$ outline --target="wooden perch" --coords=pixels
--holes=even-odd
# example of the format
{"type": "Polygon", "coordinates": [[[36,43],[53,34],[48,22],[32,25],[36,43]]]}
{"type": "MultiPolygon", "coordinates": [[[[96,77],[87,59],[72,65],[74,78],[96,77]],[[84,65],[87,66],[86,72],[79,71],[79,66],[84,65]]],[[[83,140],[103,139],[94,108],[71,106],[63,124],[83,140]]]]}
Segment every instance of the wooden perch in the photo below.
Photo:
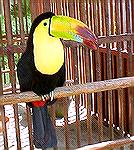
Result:
{"type": "Polygon", "coordinates": [[[123,139],[112,141],[103,142],[96,144],[91,145],[76,149],[79,150],[106,150],[115,148],[127,145],[132,144],[134,144],[134,136],[132,137],[131,137],[127,139],[123,139]]]}
{"type": "MultiPolygon", "coordinates": [[[[94,82],[83,84],[74,85],[70,86],[58,87],[54,90],[54,97],[55,99],[60,98],[67,97],[73,95],[77,95],[85,93],[88,94],[88,93],[92,93],[104,91],[117,89],[121,88],[125,88],[134,86],[134,77],[125,77],[123,78],[113,79],[102,81],[94,82]]],[[[0,96],[0,105],[14,104],[24,102],[28,102],[37,101],[41,100],[41,97],[37,96],[35,93],[31,92],[22,92],[24,93],[16,94],[4,95],[0,96]]]]}

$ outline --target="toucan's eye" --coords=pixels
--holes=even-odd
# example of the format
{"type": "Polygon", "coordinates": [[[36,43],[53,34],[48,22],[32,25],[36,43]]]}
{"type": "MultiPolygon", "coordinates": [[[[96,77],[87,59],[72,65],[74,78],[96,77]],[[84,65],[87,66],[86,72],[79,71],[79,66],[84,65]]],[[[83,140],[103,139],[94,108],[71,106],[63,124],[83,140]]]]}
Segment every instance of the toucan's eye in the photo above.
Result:
{"type": "Polygon", "coordinates": [[[48,24],[45,22],[44,25],[45,26],[48,24]]]}

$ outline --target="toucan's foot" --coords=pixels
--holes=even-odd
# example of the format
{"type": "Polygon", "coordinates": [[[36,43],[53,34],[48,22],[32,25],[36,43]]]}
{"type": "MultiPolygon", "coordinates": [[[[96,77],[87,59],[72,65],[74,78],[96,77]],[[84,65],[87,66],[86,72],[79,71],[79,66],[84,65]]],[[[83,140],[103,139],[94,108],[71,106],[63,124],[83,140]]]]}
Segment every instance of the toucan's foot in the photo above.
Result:
{"type": "Polygon", "coordinates": [[[47,104],[50,105],[54,104],[56,100],[55,98],[54,100],[54,92],[52,90],[49,94],[50,99],[47,101],[47,104]]]}
{"type": "Polygon", "coordinates": [[[42,101],[46,102],[49,98],[48,95],[41,95],[42,101]]]}
{"type": "Polygon", "coordinates": [[[52,90],[49,94],[45,95],[41,95],[43,101],[49,105],[53,104],[55,101],[54,96],[54,92],[52,90]]]}

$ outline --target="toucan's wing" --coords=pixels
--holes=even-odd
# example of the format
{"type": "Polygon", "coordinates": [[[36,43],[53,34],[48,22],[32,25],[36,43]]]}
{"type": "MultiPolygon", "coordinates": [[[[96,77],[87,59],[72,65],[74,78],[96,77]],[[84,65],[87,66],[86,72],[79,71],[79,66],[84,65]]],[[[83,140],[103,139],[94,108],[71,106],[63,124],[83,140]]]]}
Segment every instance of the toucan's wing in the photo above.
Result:
{"type": "Polygon", "coordinates": [[[31,91],[32,85],[33,76],[32,69],[33,67],[31,66],[34,66],[33,61],[32,55],[30,54],[26,51],[22,54],[22,56],[19,61],[17,65],[17,73],[20,86],[20,91],[22,92],[27,91],[31,91]]]}

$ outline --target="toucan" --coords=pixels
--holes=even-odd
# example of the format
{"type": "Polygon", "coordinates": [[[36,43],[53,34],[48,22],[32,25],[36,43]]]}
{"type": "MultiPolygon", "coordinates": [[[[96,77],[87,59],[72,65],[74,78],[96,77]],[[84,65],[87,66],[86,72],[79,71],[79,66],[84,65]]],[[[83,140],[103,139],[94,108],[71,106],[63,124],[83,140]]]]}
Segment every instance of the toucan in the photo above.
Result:
{"type": "Polygon", "coordinates": [[[45,12],[36,17],[32,24],[28,38],[25,52],[22,55],[17,65],[17,73],[20,86],[20,92],[29,91],[33,91],[38,95],[42,97],[42,100],[29,103],[32,109],[33,129],[33,141],[36,148],[41,148],[43,149],[51,147],[57,147],[57,141],[55,129],[53,124],[48,113],[47,107],[56,101],[52,98],[52,92],[56,87],[63,86],[65,79],[65,69],[64,48],[62,42],[62,40],[78,42],[92,49],[97,49],[97,39],[94,33],[89,29],[87,25],[86,25],[80,21],[73,18],[67,16],[57,15],[51,12],[45,12]],[[50,93],[50,100],[45,101],[45,95],[50,93]]]}

